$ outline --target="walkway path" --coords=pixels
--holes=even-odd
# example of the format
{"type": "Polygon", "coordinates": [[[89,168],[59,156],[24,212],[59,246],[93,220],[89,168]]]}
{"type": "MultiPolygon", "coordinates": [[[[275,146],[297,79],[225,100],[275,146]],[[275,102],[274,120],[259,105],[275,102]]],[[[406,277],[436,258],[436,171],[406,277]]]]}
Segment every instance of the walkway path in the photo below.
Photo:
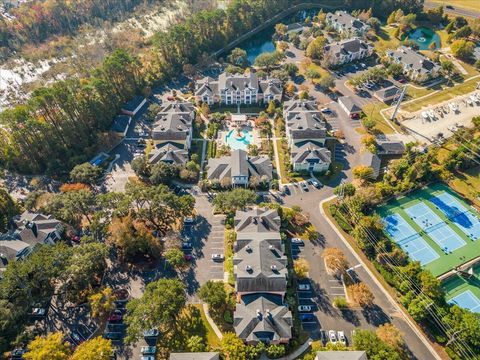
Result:
{"type": "Polygon", "coordinates": [[[223,334],[222,333],[209,314],[209,312],[208,305],[204,303],[202,304],[205,315],[208,322],[214,331],[217,336],[220,340],[223,338],[223,334]]]}

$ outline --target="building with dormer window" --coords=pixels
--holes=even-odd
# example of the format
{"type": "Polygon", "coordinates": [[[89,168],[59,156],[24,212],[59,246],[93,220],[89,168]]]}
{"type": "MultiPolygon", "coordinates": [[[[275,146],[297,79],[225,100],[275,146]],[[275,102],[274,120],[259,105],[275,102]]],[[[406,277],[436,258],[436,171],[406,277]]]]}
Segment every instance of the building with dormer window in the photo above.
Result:
{"type": "Polygon", "coordinates": [[[363,36],[370,28],[367,24],[355,17],[344,11],[337,11],[334,13],[328,13],[326,17],[326,21],[328,25],[332,26],[337,32],[348,37],[357,36],[363,36]]]}

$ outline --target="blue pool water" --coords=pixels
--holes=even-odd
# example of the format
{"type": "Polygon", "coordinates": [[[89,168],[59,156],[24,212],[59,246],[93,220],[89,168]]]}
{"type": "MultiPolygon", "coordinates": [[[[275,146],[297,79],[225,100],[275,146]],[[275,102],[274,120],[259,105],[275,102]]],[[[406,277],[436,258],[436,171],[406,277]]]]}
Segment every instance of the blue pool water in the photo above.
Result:
{"type": "Polygon", "coordinates": [[[237,130],[231,130],[225,137],[225,142],[229,145],[232,150],[246,150],[248,146],[253,140],[253,135],[251,131],[245,129],[241,131],[241,136],[237,138],[237,130]]]}

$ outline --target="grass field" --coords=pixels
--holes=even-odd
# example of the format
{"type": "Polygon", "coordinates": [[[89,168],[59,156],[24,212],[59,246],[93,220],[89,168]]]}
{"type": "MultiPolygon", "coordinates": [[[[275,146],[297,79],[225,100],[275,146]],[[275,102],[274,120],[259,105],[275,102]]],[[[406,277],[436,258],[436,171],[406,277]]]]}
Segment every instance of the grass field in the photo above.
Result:
{"type": "Polygon", "coordinates": [[[449,5],[454,7],[455,8],[461,8],[469,10],[480,11],[480,2],[477,0],[432,0],[428,1],[431,3],[435,3],[439,5],[445,5],[443,6],[449,5]]]}
{"type": "MultiPolygon", "coordinates": [[[[371,118],[376,122],[374,130],[377,132],[385,134],[390,134],[394,133],[393,129],[389,125],[384,118],[380,112],[380,111],[389,107],[389,106],[383,103],[377,102],[372,102],[367,104],[363,107],[363,111],[367,117],[371,118]]],[[[400,128],[396,124],[392,123],[393,126],[400,132],[400,128]]]]}
{"type": "Polygon", "coordinates": [[[220,340],[217,336],[215,332],[209,323],[207,319],[202,305],[198,304],[193,305],[198,308],[200,310],[202,321],[207,331],[207,337],[208,345],[213,348],[219,347],[220,345],[220,340]]]}
{"type": "Polygon", "coordinates": [[[435,105],[454,98],[461,95],[464,95],[475,90],[480,79],[479,77],[474,79],[469,79],[462,83],[452,87],[448,87],[439,92],[433,94],[417,101],[413,101],[401,107],[403,111],[411,112],[415,112],[429,105],[435,105]]]}
{"type": "Polygon", "coordinates": [[[383,53],[390,49],[396,49],[400,44],[400,40],[394,37],[395,28],[388,26],[382,26],[380,31],[377,36],[377,40],[373,42],[375,50],[379,53],[383,53]]]}
{"type": "Polygon", "coordinates": [[[457,266],[465,263],[479,256],[480,256],[480,240],[473,241],[467,237],[463,231],[447,218],[443,212],[435,207],[428,199],[443,192],[447,192],[454,196],[461,203],[467,208],[471,208],[464,200],[449,188],[443,184],[435,184],[424,189],[418,190],[408,195],[389,202],[389,203],[378,210],[379,214],[383,217],[392,214],[399,214],[417,233],[421,234],[423,239],[440,257],[426,264],[425,268],[431,271],[434,276],[439,276],[450,271],[457,266]],[[405,209],[421,202],[423,202],[442,220],[465,242],[465,245],[447,254],[446,254],[434,240],[418,226],[416,222],[405,212],[405,209]]]}

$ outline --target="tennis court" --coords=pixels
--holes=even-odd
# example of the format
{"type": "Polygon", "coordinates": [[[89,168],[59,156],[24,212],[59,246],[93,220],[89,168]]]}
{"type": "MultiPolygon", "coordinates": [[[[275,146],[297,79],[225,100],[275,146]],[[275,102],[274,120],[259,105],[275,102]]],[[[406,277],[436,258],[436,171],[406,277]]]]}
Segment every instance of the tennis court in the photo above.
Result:
{"type": "Polygon", "coordinates": [[[466,244],[464,240],[457,235],[450,226],[449,226],[437,215],[423,202],[421,202],[405,209],[405,211],[416,224],[431,238],[432,238],[445,253],[450,253],[462,247],[466,244]]]}
{"type": "Polygon", "coordinates": [[[413,260],[418,261],[423,265],[427,264],[440,257],[412,227],[398,214],[393,214],[384,218],[385,230],[394,240],[413,260]]]}
{"type": "Polygon", "coordinates": [[[478,216],[464,206],[453,196],[446,192],[444,192],[431,198],[430,201],[453,222],[473,241],[480,239],[480,220],[478,216]]]}
{"type": "Polygon", "coordinates": [[[453,304],[455,304],[462,308],[468,309],[473,312],[478,313],[480,313],[480,300],[469,290],[467,290],[449,300],[448,303],[453,304]]]}

